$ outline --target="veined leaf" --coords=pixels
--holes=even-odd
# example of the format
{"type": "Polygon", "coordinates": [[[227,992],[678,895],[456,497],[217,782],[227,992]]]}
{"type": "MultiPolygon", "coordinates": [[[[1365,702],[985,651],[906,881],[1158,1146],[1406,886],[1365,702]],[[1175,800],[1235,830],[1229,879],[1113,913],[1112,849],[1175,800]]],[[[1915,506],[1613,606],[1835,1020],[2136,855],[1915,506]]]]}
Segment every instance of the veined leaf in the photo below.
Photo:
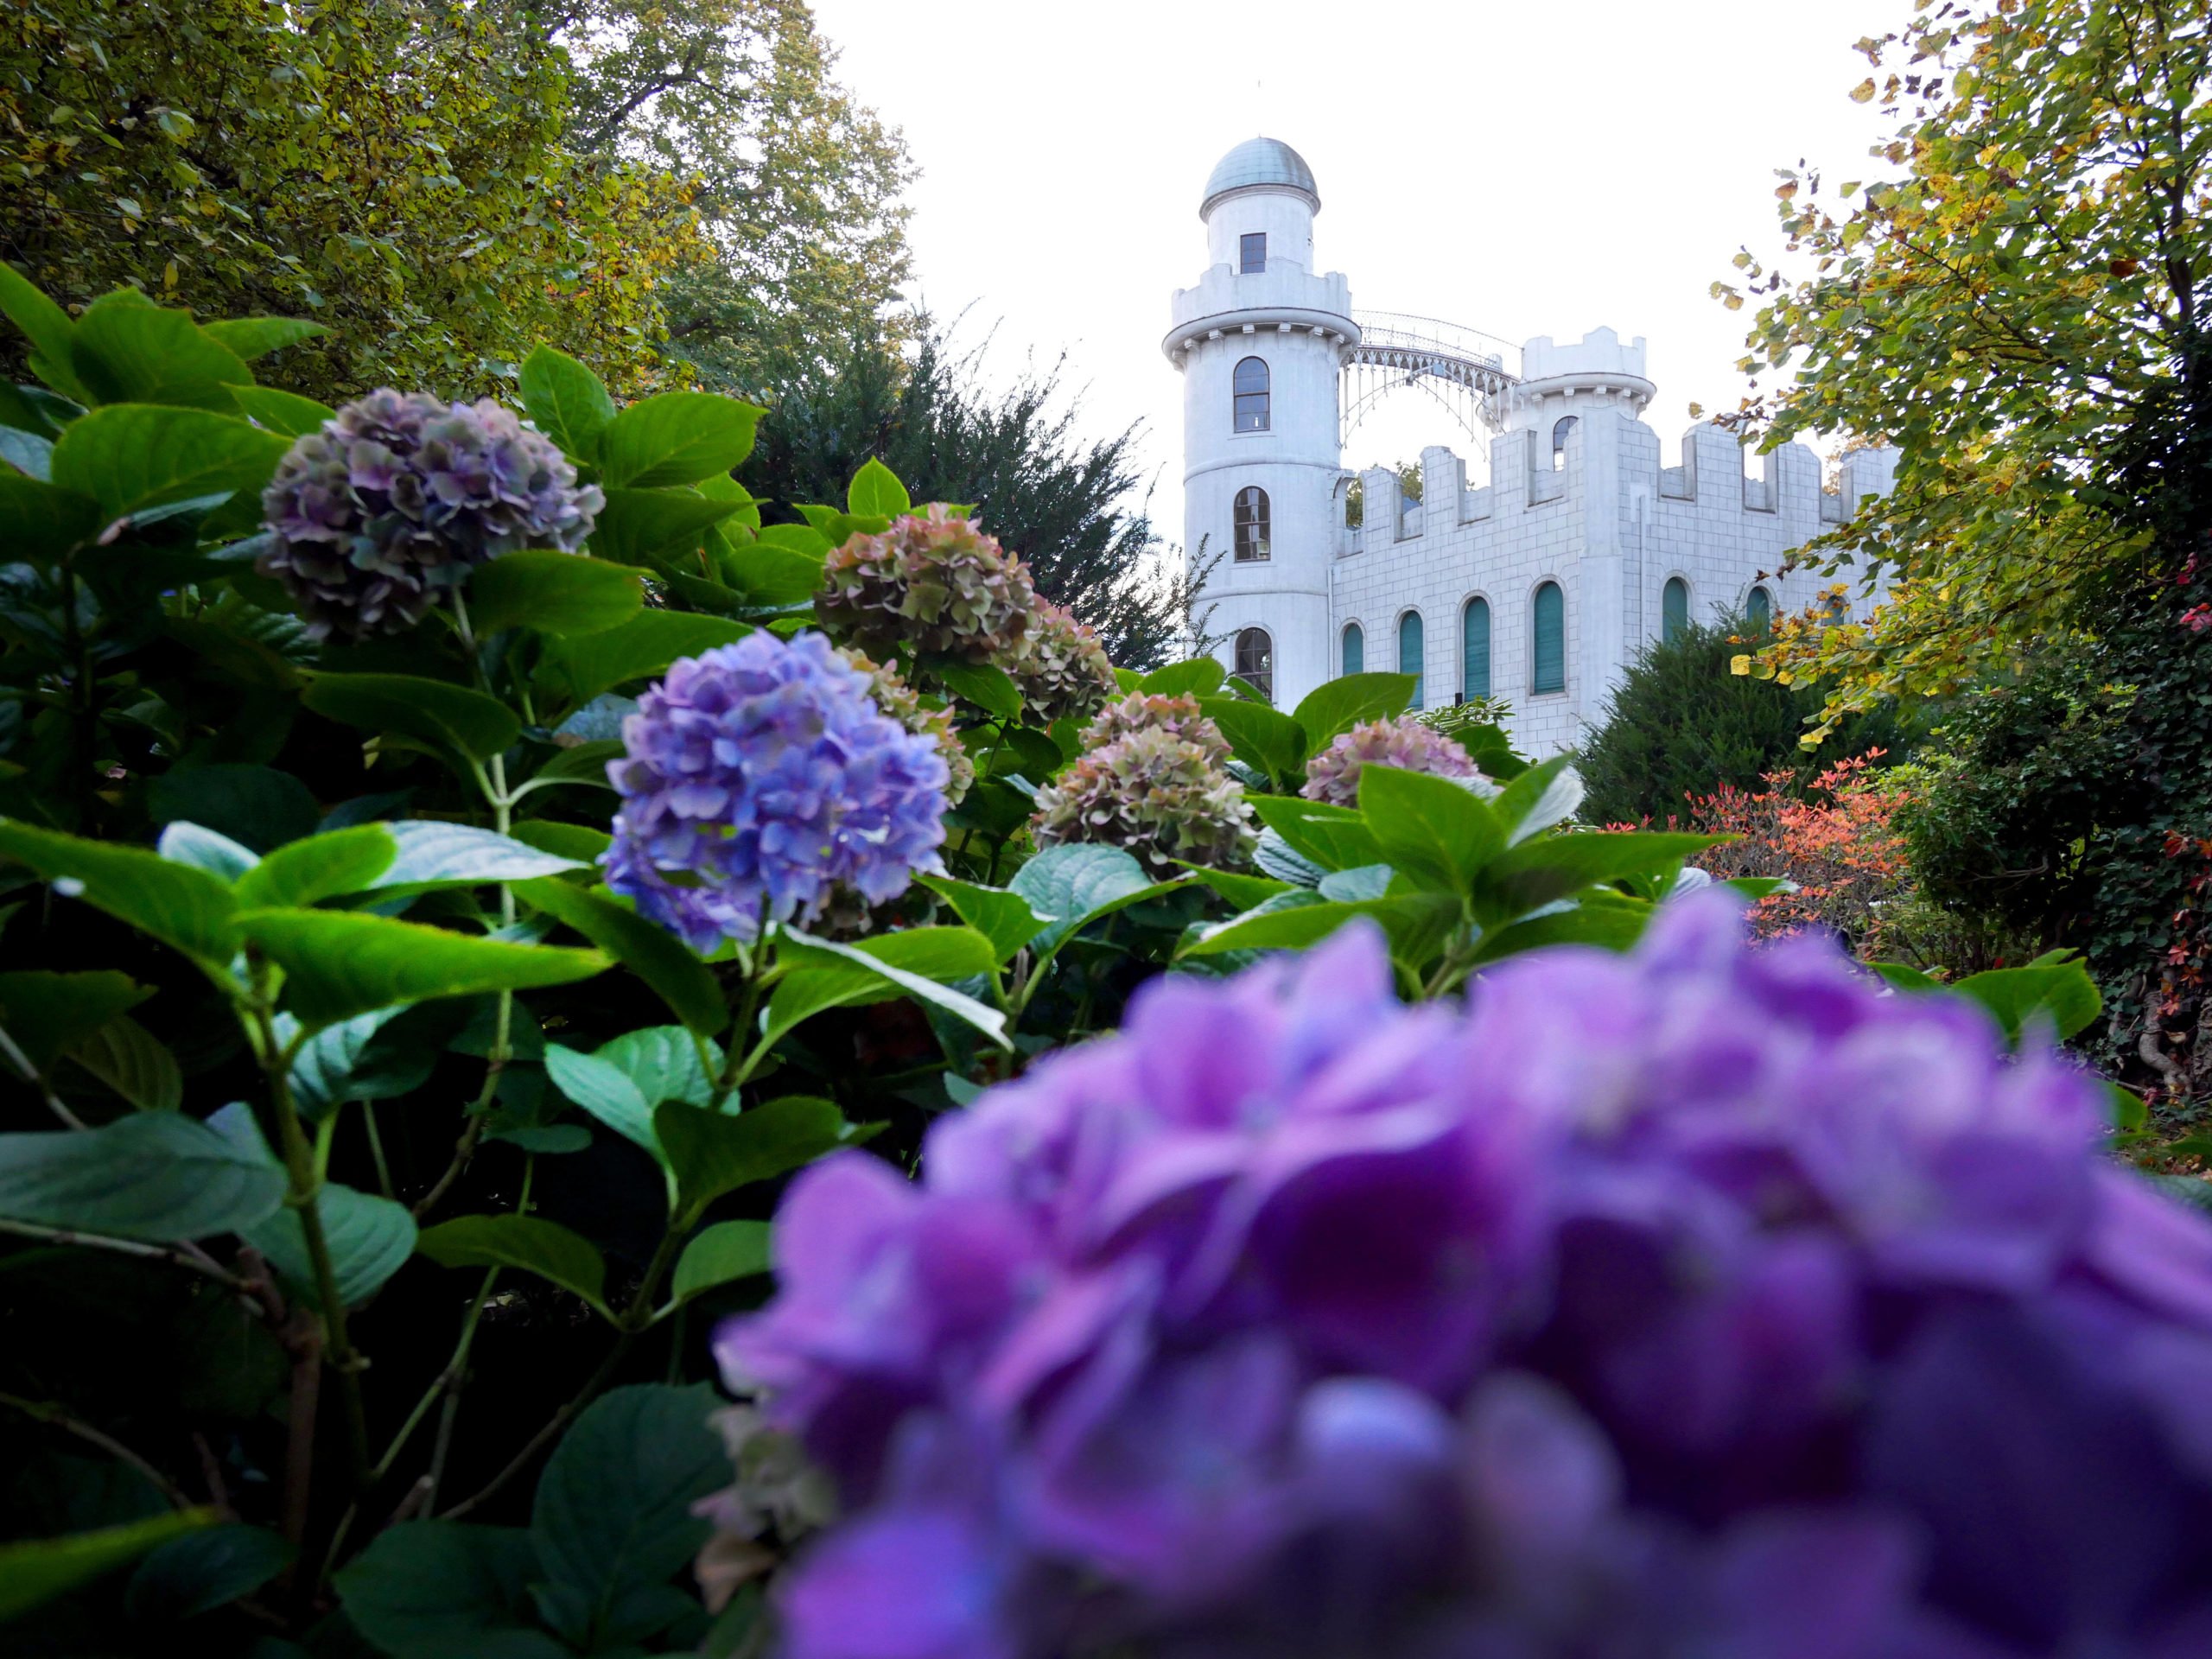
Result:
{"type": "Polygon", "coordinates": [[[284,970],[283,1004],[311,1028],[391,1005],[488,991],[525,989],[578,981],[605,970],[610,961],[599,952],[505,943],[367,914],[274,908],[241,912],[236,921],[249,942],[284,970]]]}
{"type": "Polygon", "coordinates": [[[442,681],[406,675],[318,673],[309,679],[301,698],[306,707],[333,720],[372,732],[393,732],[454,751],[472,760],[485,760],[512,746],[520,734],[520,721],[504,704],[483,693],[442,681]]]}
{"type": "Polygon", "coordinates": [[[422,1231],[414,1246],[418,1253],[443,1267],[508,1267],[527,1271],[577,1295],[597,1312],[612,1317],[604,1300],[605,1264],[598,1248],[570,1230],[550,1220],[511,1212],[464,1216],[422,1231]]]}
{"type": "Polygon", "coordinates": [[[122,403],[96,409],[70,423],[54,448],[51,480],[56,486],[92,498],[110,521],[168,503],[223,493],[259,493],[289,445],[289,439],[233,416],[194,408],[122,403]]]}
{"type": "Polygon", "coordinates": [[[719,984],[705,964],[680,940],[597,890],[586,890],[559,880],[538,880],[516,884],[515,892],[527,903],[568,925],[639,976],[690,1029],[704,1037],[715,1037],[727,1028],[732,1017],[719,984]]]}
{"type": "Polygon", "coordinates": [[[766,1274],[771,1270],[771,1225],[762,1221],[736,1220],[720,1223],[704,1229],[685,1246],[671,1277],[671,1300],[679,1304],[728,1282],[766,1274]]]}
{"type": "Polygon", "coordinates": [[[734,471],[750,454],[762,409],[734,398],[707,392],[671,391],[647,397],[620,410],[599,435],[598,460],[603,477],[609,486],[640,489],[689,485],[734,471]]]}
{"type": "Polygon", "coordinates": [[[1361,815],[1382,854],[1378,860],[1432,890],[1459,893],[1471,892],[1481,871],[1505,846],[1505,832],[1496,814],[1470,791],[1452,780],[1370,763],[1360,770],[1358,785],[1361,815]]]}
{"type": "Polygon", "coordinates": [[[288,1190],[284,1172],[263,1159],[241,1152],[214,1129],[173,1112],[137,1114],[99,1128],[0,1135],[0,1217],[44,1226],[131,1239],[174,1242],[240,1231],[276,1212],[288,1190]]]}
{"type": "Polygon", "coordinates": [[[1307,755],[1318,753],[1333,739],[1357,724],[1393,717],[1403,711],[1410,701],[1417,682],[1415,676],[1376,672],[1345,676],[1322,683],[1300,701],[1292,717],[1304,734],[1307,755]]]}
{"type": "Polygon", "coordinates": [[[226,883],[203,870],[171,861],[143,849],[92,841],[0,819],[0,855],[20,861],[68,895],[79,898],[145,933],[206,963],[226,966],[238,948],[234,897],[226,883]]]}
{"type": "Polygon", "coordinates": [[[637,569],[580,555],[544,549],[526,549],[510,553],[480,566],[470,576],[466,590],[471,626],[480,637],[515,626],[526,626],[556,637],[576,637],[604,632],[638,614],[643,604],[644,579],[637,569]]]}
{"type": "Polygon", "coordinates": [[[519,371],[519,390],[524,407],[531,422],[572,460],[587,466],[595,461],[600,435],[617,413],[613,399],[595,373],[575,359],[548,346],[539,345],[524,359],[519,371]]]}
{"type": "Polygon", "coordinates": [[[677,1181],[677,1216],[688,1225],[716,1198],[749,1185],[772,1179],[814,1160],[848,1142],[848,1126],[835,1103],[812,1096],[795,1096],[756,1105],[740,1114],[715,1113],[679,1102],[663,1103],[653,1113],[653,1126],[677,1181]]]}

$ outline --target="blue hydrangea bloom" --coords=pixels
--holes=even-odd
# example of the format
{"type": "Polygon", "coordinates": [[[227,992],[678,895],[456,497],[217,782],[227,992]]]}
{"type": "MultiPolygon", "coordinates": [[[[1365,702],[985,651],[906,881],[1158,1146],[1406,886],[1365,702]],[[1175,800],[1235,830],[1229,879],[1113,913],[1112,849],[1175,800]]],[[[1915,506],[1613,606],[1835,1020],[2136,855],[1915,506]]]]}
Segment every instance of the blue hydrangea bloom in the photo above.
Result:
{"type": "Polygon", "coordinates": [[[903,893],[915,873],[939,870],[948,771],[936,743],[885,716],[870,696],[868,677],[840,658],[820,632],[800,632],[786,643],[765,631],[674,664],[623,724],[626,756],[608,765],[609,779],[624,798],[603,863],[609,887],[634,898],[639,912],[705,951],[727,938],[751,942],[766,920],[810,923],[842,887],[875,906],[903,893]]]}
{"type": "Polygon", "coordinates": [[[1811,938],[1747,950],[1728,898],[1708,893],[1669,905],[1631,957],[1558,949],[1501,965],[1460,1009],[1397,1004],[1380,936],[1359,932],[1226,982],[1162,978],[1135,1001],[1123,1034],[1060,1054],[931,1131],[918,1185],[865,1154],[838,1154],[795,1181],[777,1223],[778,1297],[718,1335],[723,1375],[802,1439],[842,1491],[846,1518],[801,1549],[779,1589],[789,1659],[1031,1659],[1106,1653],[1156,1659],[2018,1659],[2063,1652],[2179,1659],[2212,1647],[2212,1228],[2107,1159],[2101,1086],[2052,1050],[2009,1054],[1992,1020],[1963,999],[1897,995],[1811,938]]]}

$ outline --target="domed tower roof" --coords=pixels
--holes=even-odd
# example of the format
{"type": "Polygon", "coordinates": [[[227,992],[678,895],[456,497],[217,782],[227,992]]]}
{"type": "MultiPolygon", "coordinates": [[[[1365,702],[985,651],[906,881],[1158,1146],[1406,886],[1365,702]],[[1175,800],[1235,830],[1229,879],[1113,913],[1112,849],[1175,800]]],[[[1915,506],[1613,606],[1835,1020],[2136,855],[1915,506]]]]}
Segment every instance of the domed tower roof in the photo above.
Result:
{"type": "Polygon", "coordinates": [[[1317,183],[1311,168],[1294,149],[1280,140],[1257,136],[1236,145],[1219,161],[1207,181],[1200,212],[1203,219],[1222,197],[1243,189],[1270,187],[1287,188],[1306,195],[1317,211],[1319,206],[1317,183]]]}

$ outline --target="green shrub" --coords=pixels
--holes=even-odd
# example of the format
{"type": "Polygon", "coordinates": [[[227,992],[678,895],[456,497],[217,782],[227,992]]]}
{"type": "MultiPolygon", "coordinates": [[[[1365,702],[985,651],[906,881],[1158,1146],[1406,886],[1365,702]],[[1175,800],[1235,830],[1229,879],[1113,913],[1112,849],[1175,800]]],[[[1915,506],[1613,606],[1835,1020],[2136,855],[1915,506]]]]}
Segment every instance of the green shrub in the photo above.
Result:
{"type": "Polygon", "coordinates": [[[1889,762],[1903,759],[1916,741],[1913,726],[1889,710],[1853,718],[1815,752],[1801,747],[1808,720],[1822,702],[1815,687],[1788,687],[1732,671],[1732,660],[1745,652],[1747,624],[1739,617],[1689,625],[1673,639],[1652,645],[1630,668],[1577,758],[1586,790],[1582,817],[1591,823],[1657,822],[1685,816],[1690,798],[1709,795],[1723,785],[1754,791],[1777,770],[1803,781],[1836,761],[1879,747],[1889,762]]]}

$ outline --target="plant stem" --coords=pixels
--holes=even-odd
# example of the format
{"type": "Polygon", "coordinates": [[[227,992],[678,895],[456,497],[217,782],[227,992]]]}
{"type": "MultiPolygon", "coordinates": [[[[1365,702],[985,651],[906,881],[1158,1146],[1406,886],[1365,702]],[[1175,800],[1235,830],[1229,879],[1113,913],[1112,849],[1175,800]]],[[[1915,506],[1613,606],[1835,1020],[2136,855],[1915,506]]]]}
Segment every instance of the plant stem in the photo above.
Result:
{"type": "Polygon", "coordinates": [[[162,1261],[206,1276],[243,1295],[252,1295],[254,1287],[248,1281],[226,1269],[203,1255],[183,1246],[159,1245],[43,1226],[36,1224],[0,1218],[0,1233],[13,1234],[54,1244],[92,1248],[144,1259],[162,1261]]]}
{"type": "Polygon", "coordinates": [[[377,1125],[373,1101],[362,1101],[360,1105],[366,1134],[382,1196],[388,1200],[397,1199],[386,1156],[377,1125]]]}
{"type": "Polygon", "coordinates": [[[194,1508],[193,1500],[150,1461],[99,1429],[79,1420],[58,1405],[40,1402],[0,1392],[0,1405],[15,1410],[41,1423],[55,1427],[100,1449],[143,1475],[176,1510],[194,1508]]]}
{"type": "Polygon", "coordinates": [[[83,1129],[88,1128],[59,1097],[39,1069],[31,1063],[27,1055],[3,1027],[0,1027],[0,1056],[19,1072],[24,1082],[39,1092],[45,1104],[70,1129],[83,1129]]]}
{"type": "Polygon", "coordinates": [[[281,1155],[291,1185],[286,1202],[299,1216],[324,1323],[326,1357],[337,1375],[346,1431],[350,1484],[357,1490],[365,1483],[370,1471],[365,1411],[359,1375],[367,1362],[353,1346],[347,1329],[346,1311],[319,1209],[320,1179],[315,1149],[308,1142],[288,1084],[290,1052],[276,1041],[273,1019],[265,990],[265,966],[250,953],[253,988],[251,1009],[259,1039],[258,1046],[278,1128],[281,1155]]]}
{"type": "Polygon", "coordinates": [[[637,1332],[626,1329],[585,1383],[483,1488],[446,1511],[440,1518],[450,1520],[464,1517],[498,1494],[516,1476],[572,1421],[609,1381],[636,1338],[637,1332]]]}

